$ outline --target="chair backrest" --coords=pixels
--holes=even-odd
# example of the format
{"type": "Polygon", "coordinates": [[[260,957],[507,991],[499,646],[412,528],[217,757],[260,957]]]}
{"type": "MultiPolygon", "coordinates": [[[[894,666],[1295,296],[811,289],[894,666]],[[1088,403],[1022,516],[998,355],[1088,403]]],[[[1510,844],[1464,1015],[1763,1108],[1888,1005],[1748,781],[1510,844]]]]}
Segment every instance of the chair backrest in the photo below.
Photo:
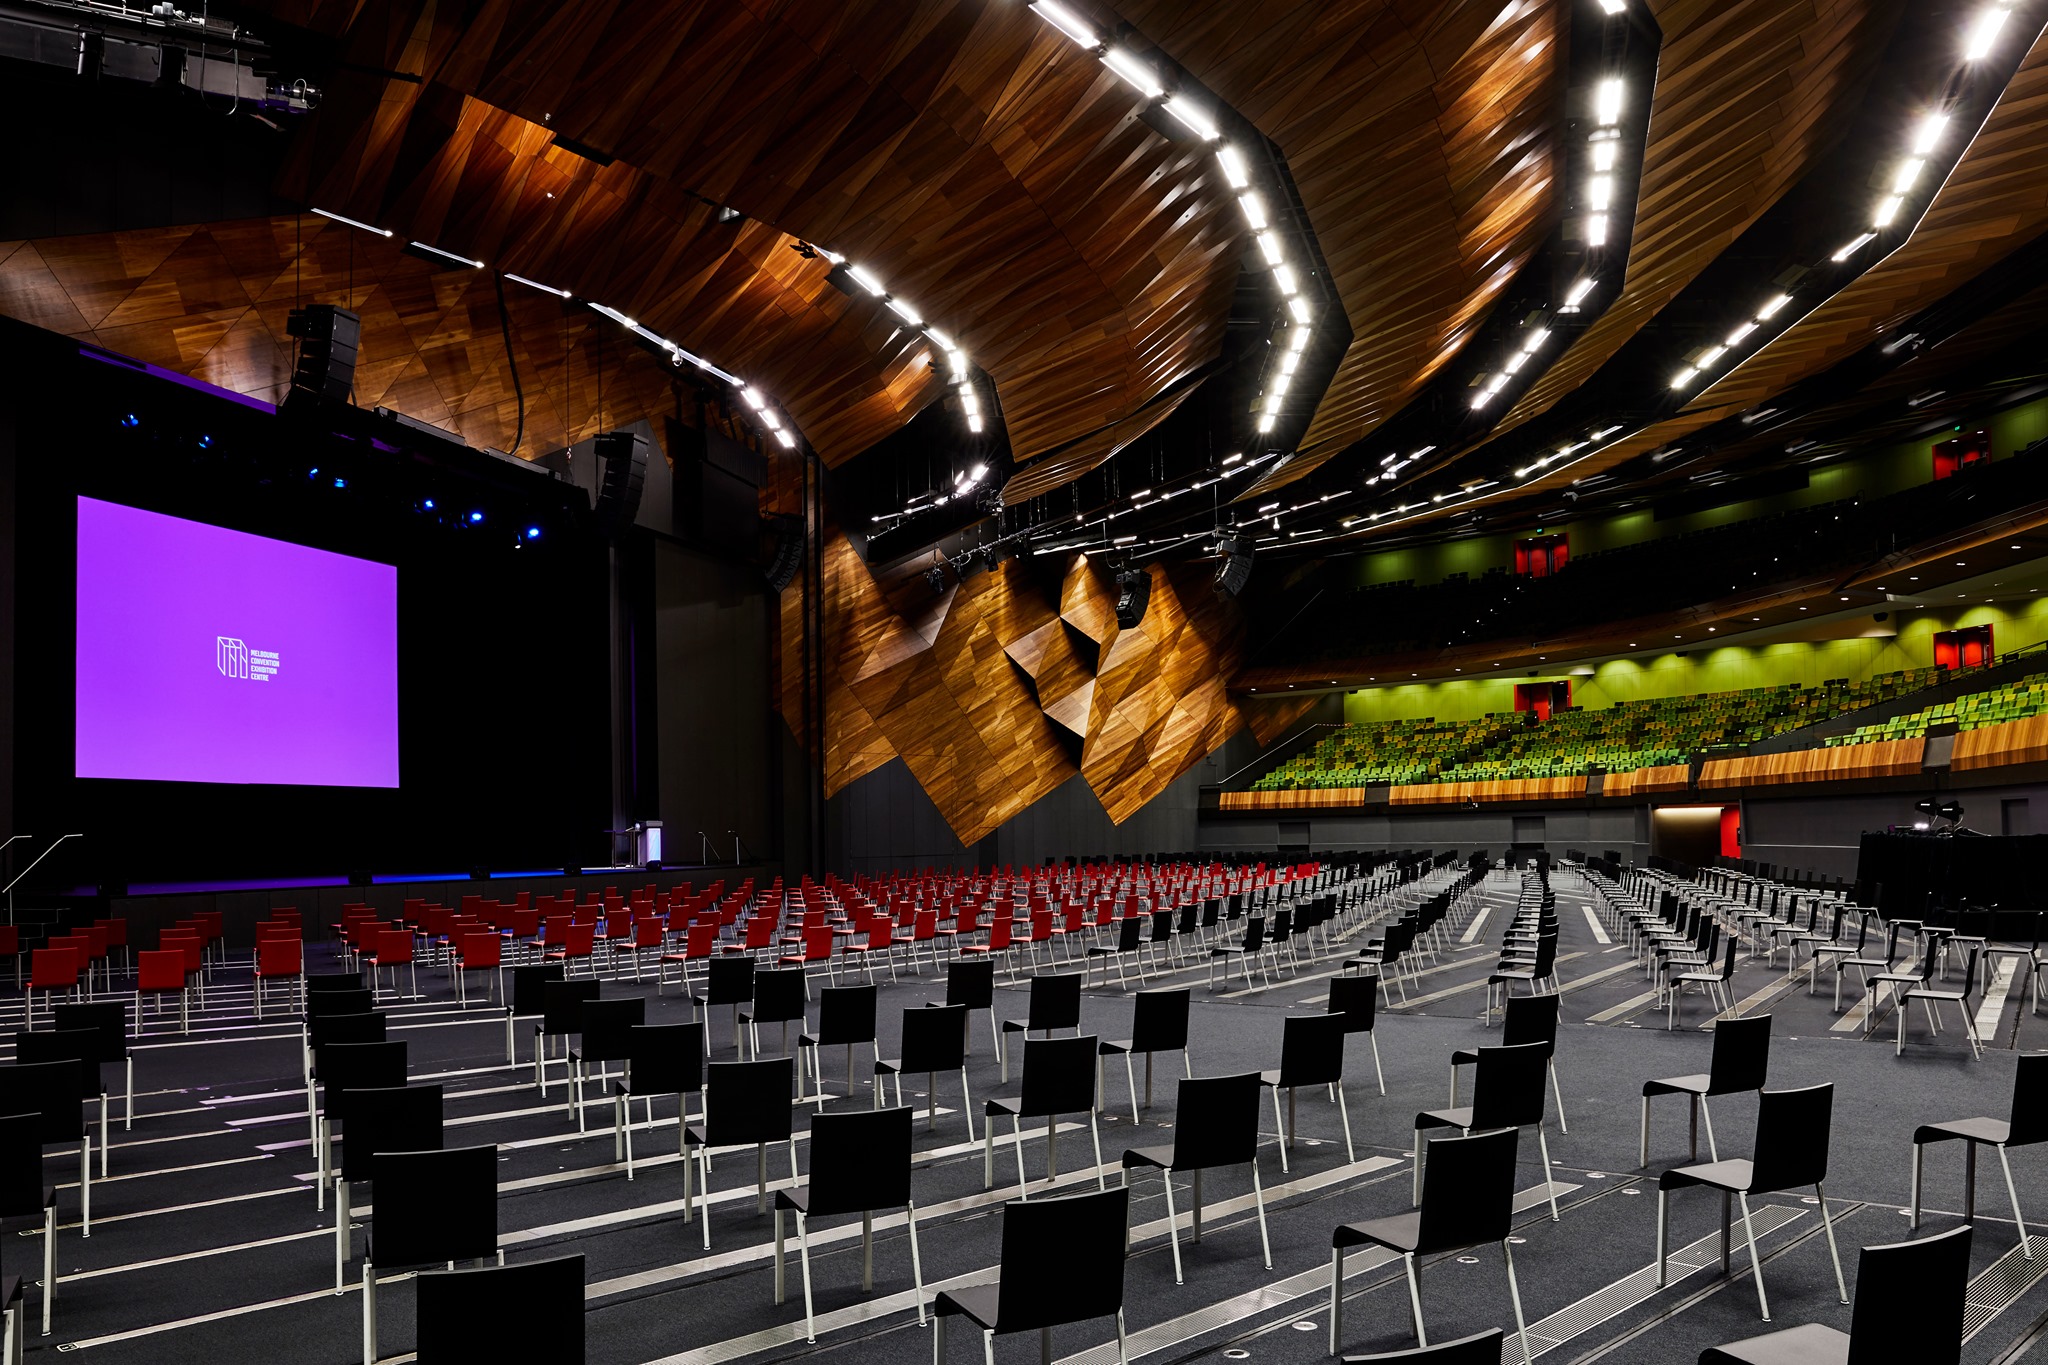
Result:
{"type": "Polygon", "coordinates": [[[566,967],[560,963],[514,965],[510,970],[511,988],[509,1011],[515,1017],[527,1017],[543,1014],[545,1006],[544,992],[547,983],[565,980],[566,967]]]}
{"type": "Polygon", "coordinates": [[[497,932],[487,929],[479,929],[458,933],[456,946],[464,969],[469,970],[487,969],[501,965],[503,940],[497,932]]]}
{"type": "Polygon", "coordinates": [[[1256,1071],[1237,1075],[1185,1079],[1180,1082],[1176,1104],[1172,1166],[1177,1172],[1248,1163],[1255,1159],[1259,1140],[1261,1077],[1256,1071]]]}
{"type": "Polygon", "coordinates": [[[610,999],[590,998],[581,1005],[578,1055],[584,1062],[626,1060],[630,1057],[630,1029],[645,1024],[646,998],[637,996],[610,999]]]}
{"type": "Polygon", "coordinates": [[[329,989],[309,992],[306,997],[306,1017],[310,1026],[312,1020],[340,1015],[354,1015],[372,1012],[375,1007],[375,991],[360,986],[348,989],[329,989]]]}
{"type": "Polygon", "coordinates": [[[1037,974],[1031,976],[1026,1027],[1033,1031],[1079,1027],[1083,975],[1079,973],[1037,974]]]}
{"type": "Polygon", "coordinates": [[[308,1040],[314,1054],[314,1065],[317,1073],[324,1050],[332,1044],[379,1043],[386,1041],[387,1016],[380,1012],[366,1010],[352,1014],[330,1014],[309,1016],[307,1022],[308,1040]]]}
{"type": "Polygon", "coordinates": [[[31,1112],[24,1113],[0,1115],[0,1217],[42,1216],[51,1186],[45,1182],[41,1115],[31,1112]]]}
{"type": "Polygon", "coordinates": [[[1505,1239],[1511,1231],[1519,1133],[1513,1127],[1455,1137],[1439,1137],[1427,1142],[1416,1255],[1421,1255],[1505,1239]]]}
{"type": "MultiPolygon", "coordinates": [[[[1371,1032],[1374,1028],[1380,977],[1375,974],[1340,973],[1331,978],[1327,1012],[1344,1018],[1344,1033],[1371,1032]]],[[[1511,1001],[1520,997],[1510,997],[1511,1001]]]]}
{"type": "Polygon", "coordinates": [[[1059,1114],[1085,1112],[1094,1108],[1095,1071],[1099,1040],[1093,1035],[1029,1040],[1025,1044],[1019,1111],[1021,1117],[1048,1117],[1059,1114]]]}
{"type": "Polygon", "coordinates": [[[1472,1125],[1473,1129],[1534,1125],[1542,1123],[1546,1092],[1546,1073],[1550,1047],[1540,1043],[1477,1048],[1477,1066],[1474,1080],[1472,1125]]]}
{"type": "Polygon", "coordinates": [[[183,990],[186,983],[186,958],[182,950],[168,949],[137,953],[138,975],[138,989],[152,991],[183,990]]]}
{"type": "MultiPolygon", "coordinates": [[[[98,1029],[85,1028],[35,1031],[19,1031],[14,1034],[16,1061],[23,1063],[68,1062],[77,1069],[80,1099],[102,1092],[99,1068],[101,1060],[101,1039],[98,1029]]],[[[0,1098],[0,1107],[7,1102],[0,1098]]]]}
{"type": "MultiPolygon", "coordinates": [[[[949,964],[947,972],[945,1004],[963,1006],[970,1010],[992,1008],[995,964],[984,958],[977,960],[956,960],[949,964]]],[[[995,923],[1004,923],[1000,917],[995,923]]]]}
{"type": "Polygon", "coordinates": [[[912,1074],[957,1071],[964,1065],[968,1006],[961,1004],[949,1004],[942,1007],[907,1008],[903,1011],[899,1065],[904,1072],[912,1074]]]}
{"type": "Polygon", "coordinates": [[[1140,1053],[1179,1051],[1188,1047],[1191,994],[1190,988],[1171,988],[1138,992],[1133,998],[1131,1050],[1140,1053]]]}
{"type": "Polygon", "coordinates": [[[819,1020],[816,1041],[821,1045],[838,1045],[875,1042],[877,1034],[877,1011],[878,989],[875,985],[862,985],[827,987],[820,991],[819,1020]]]}
{"type": "Polygon", "coordinates": [[[1284,1018],[1278,1085],[1288,1087],[1336,1084],[1342,1082],[1344,1042],[1348,1030],[1346,1016],[1325,1013],[1317,1015],[1289,1015],[1284,1018]]]}
{"type": "Polygon", "coordinates": [[[706,1140],[713,1147],[761,1144],[788,1140],[792,1133],[794,1062],[789,1056],[755,1061],[714,1063],[709,1066],[706,1087],[706,1140]]]}
{"type": "Polygon", "coordinates": [[[55,1027],[60,1030],[92,1028],[100,1035],[100,1059],[103,1063],[124,1059],[128,1056],[127,1006],[118,1000],[57,1005],[52,1013],[55,1027]]]}
{"type": "Polygon", "coordinates": [[[1804,1187],[1822,1182],[1827,1174],[1833,1087],[1829,1083],[1798,1089],[1760,1092],[1752,1180],[1748,1193],[1756,1194],[1804,1187]]]}
{"type": "Polygon", "coordinates": [[[497,1146],[488,1145],[433,1151],[380,1153],[372,1158],[371,1178],[375,1187],[375,1203],[370,1232],[365,1244],[365,1260],[386,1267],[495,1257],[497,1250],[497,1146]]]}
{"type": "Polygon", "coordinates": [[[629,1088],[636,1095],[672,1094],[683,1095],[703,1089],[705,1040],[703,1021],[631,1026],[626,1029],[629,1088]]]}
{"type": "Polygon", "coordinates": [[[1558,1028],[1561,997],[1555,991],[1521,996],[1509,996],[1506,1003],[1502,1039],[1503,1045],[1542,1044],[1547,1057],[1554,1051],[1558,1028]]]}
{"type": "Polygon", "coordinates": [[[600,983],[594,980],[564,980],[546,981],[542,987],[542,1033],[549,1035],[563,1035],[581,1032],[584,1004],[600,998],[600,983]]]}
{"type": "Polygon", "coordinates": [[[1130,952],[1138,950],[1142,946],[1146,922],[1140,916],[1127,916],[1118,923],[1117,951],[1122,952],[1130,952]]]}
{"type": "Polygon", "coordinates": [[[1114,1315],[1123,1308],[1128,1189],[1115,1187],[1105,1191],[1008,1203],[1004,1207],[998,1304],[994,1331],[1001,1333],[1031,1330],[1114,1315]]]}
{"type": "Polygon", "coordinates": [[[876,1110],[853,1109],[816,1115],[810,1120],[808,1214],[817,1216],[905,1206],[910,1202],[913,1149],[912,1110],[906,1106],[876,1110]]]}
{"type": "Polygon", "coordinates": [[[260,976],[287,976],[297,974],[301,967],[301,942],[297,937],[264,939],[257,944],[256,974],[260,976]]]}
{"type": "Polygon", "coordinates": [[[436,1084],[350,1090],[347,1103],[347,1129],[341,1145],[341,1172],[346,1181],[370,1180],[373,1170],[372,1159],[377,1153],[440,1150],[443,1146],[443,1086],[436,1084]]]}
{"type": "Polygon", "coordinates": [[[416,1279],[417,1317],[415,1361],[420,1365],[471,1365],[474,1361],[524,1358],[559,1365],[582,1365],[585,1360],[585,1258],[578,1254],[507,1265],[422,1272],[416,1279]]]}
{"type": "Polygon", "coordinates": [[[805,1018],[806,998],[805,974],[801,968],[782,968],[755,972],[752,1015],[756,1022],[779,1022],[800,1021],[805,1018]]]}
{"type": "Polygon", "coordinates": [[[1906,1242],[1861,1248],[1846,1365],[1886,1365],[1908,1361],[1915,1365],[1956,1365],[1960,1363],[1970,1262],[1971,1226],[1966,1224],[1937,1235],[1906,1242]]]}
{"type": "Polygon", "coordinates": [[[713,958],[707,961],[706,1006],[750,1004],[754,999],[755,960],[750,956],[738,955],[713,958]]]}
{"type": "Polygon", "coordinates": [[[330,991],[363,989],[362,973],[358,970],[351,972],[344,971],[336,972],[308,973],[305,979],[305,987],[309,996],[330,991]]]}
{"type": "Polygon", "coordinates": [[[326,1046],[320,1057],[319,1077],[324,1093],[323,1110],[331,1121],[346,1122],[354,1096],[366,1090],[400,1088],[407,1084],[407,1044],[402,1041],[335,1043],[326,1046]]]}
{"type": "Polygon", "coordinates": [[[2048,1064],[2048,1053],[2021,1054],[2017,1059],[2008,1146],[2021,1146],[2048,1140],[2048,1064]]]}
{"type": "Polygon", "coordinates": [[[1491,1329],[1484,1332],[1431,1346],[1343,1357],[1347,1365],[1501,1365],[1506,1335],[1503,1329],[1491,1329]]]}
{"type": "Polygon", "coordinates": [[[1149,938],[1150,942],[1157,944],[1170,941],[1173,930],[1173,917],[1170,910],[1156,910],[1149,912],[1151,928],[1149,938]]]}
{"type": "Polygon", "coordinates": [[[1722,1018],[1715,1023],[1707,1094],[1711,1096],[1761,1090],[1767,1082],[1768,1065],[1773,1015],[1767,1014],[1722,1018]]]}

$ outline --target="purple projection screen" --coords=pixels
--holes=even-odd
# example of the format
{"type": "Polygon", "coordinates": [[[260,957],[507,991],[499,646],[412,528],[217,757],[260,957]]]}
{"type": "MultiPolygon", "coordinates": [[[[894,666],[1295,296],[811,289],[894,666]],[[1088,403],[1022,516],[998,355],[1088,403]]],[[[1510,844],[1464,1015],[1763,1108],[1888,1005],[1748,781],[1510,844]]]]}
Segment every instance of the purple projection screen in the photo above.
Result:
{"type": "Polygon", "coordinates": [[[82,497],[77,499],[76,777],[190,782],[381,787],[398,787],[397,569],[387,565],[82,497]]]}

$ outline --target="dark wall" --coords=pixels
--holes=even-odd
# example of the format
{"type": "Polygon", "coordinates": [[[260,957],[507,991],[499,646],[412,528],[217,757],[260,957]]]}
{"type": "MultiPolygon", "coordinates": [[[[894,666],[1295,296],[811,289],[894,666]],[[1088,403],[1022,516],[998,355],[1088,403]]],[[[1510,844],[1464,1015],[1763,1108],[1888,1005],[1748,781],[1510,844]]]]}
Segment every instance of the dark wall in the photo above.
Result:
{"type": "MultiPolygon", "coordinates": [[[[1928,789],[1831,797],[1751,798],[1742,801],[1743,857],[1832,877],[1855,878],[1861,833],[1899,825],[1908,827],[1925,817],[1915,812],[1914,802],[1934,792],[1928,789]]],[[[2015,785],[1944,790],[1940,795],[1957,800],[1964,806],[1963,826],[1987,835],[2048,832],[2048,785],[2015,785]]]]}
{"type": "Polygon", "coordinates": [[[1193,850],[1200,847],[1199,806],[1201,786],[1216,782],[1255,755],[1258,747],[1248,732],[1238,734],[1119,826],[1111,820],[1085,779],[1078,774],[974,845],[963,845],[901,760],[895,760],[844,788],[826,804],[826,864],[835,870],[865,872],[934,865],[1027,865],[1070,856],[1132,855],[1193,850]]]}
{"type": "Polygon", "coordinates": [[[733,856],[733,830],[753,857],[768,858],[776,847],[773,806],[776,751],[768,662],[773,603],[759,570],[717,560],[662,539],[654,553],[658,745],[660,760],[659,807],[668,840],[667,861],[674,864],[698,862],[702,844],[698,831],[708,834],[717,861],[733,856]]]}
{"type": "Polygon", "coordinates": [[[1431,848],[1500,853],[1512,845],[1538,843],[1556,855],[1571,847],[1591,853],[1612,850],[1639,861],[1647,855],[1647,831],[1639,811],[1630,808],[1580,809],[1511,812],[1503,810],[1452,810],[1394,814],[1281,813],[1247,817],[1212,815],[1202,823],[1200,847],[1222,853],[1271,853],[1283,844],[1319,850],[1388,850],[1431,848]]]}

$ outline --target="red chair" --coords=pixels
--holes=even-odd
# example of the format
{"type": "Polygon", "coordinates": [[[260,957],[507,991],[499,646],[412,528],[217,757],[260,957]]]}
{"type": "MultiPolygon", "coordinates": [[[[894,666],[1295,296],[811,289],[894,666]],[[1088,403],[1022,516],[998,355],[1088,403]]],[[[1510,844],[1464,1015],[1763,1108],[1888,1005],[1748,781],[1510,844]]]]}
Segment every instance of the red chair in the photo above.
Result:
{"type": "Polygon", "coordinates": [[[62,939],[52,938],[50,947],[35,949],[32,954],[30,977],[27,988],[27,1011],[25,1022],[32,1019],[34,992],[39,988],[45,992],[46,1004],[53,1004],[49,997],[57,990],[68,991],[74,1000],[79,999],[79,974],[83,953],[75,944],[68,944],[62,939]]]}
{"type": "Polygon", "coordinates": [[[869,983],[873,984],[872,962],[878,953],[888,962],[892,983],[896,978],[894,963],[894,923],[886,916],[878,915],[868,921],[866,928],[867,939],[865,943],[848,942],[841,952],[848,955],[856,955],[863,964],[864,973],[869,983]]]}
{"type": "Polygon", "coordinates": [[[303,966],[301,942],[293,926],[276,926],[287,932],[258,938],[254,975],[255,989],[255,1015],[258,1020],[262,1020],[266,983],[281,980],[287,982],[288,998],[296,1008],[303,1008],[303,966]]]}
{"type": "Polygon", "coordinates": [[[998,954],[1003,955],[1010,968],[1011,977],[1015,978],[1015,964],[1013,946],[1013,922],[1006,914],[998,912],[992,921],[988,941],[984,944],[962,944],[957,951],[964,956],[976,956],[985,955],[992,958],[998,954]]]}
{"type": "Polygon", "coordinates": [[[203,940],[211,956],[216,960],[220,958],[224,942],[224,913],[216,911],[200,911],[194,916],[203,932],[203,940]]]}
{"type": "Polygon", "coordinates": [[[205,1008],[204,943],[196,932],[166,930],[159,933],[159,950],[176,950],[184,962],[188,988],[196,984],[198,992],[198,1004],[203,1012],[205,1008]]]}
{"type": "Polygon", "coordinates": [[[577,961],[583,961],[594,976],[593,952],[597,925],[593,922],[573,923],[566,925],[560,947],[547,955],[548,961],[559,961],[563,963],[565,976],[569,973],[570,964],[577,961]]]}
{"type": "Polygon", "coordinates": [[[650,913],[642,916],[634,922],[634,937],[630,943],[613,940],[614,961],[620,953],[632,954],[633,978],[637,983],[641,978],[641,962],[651,954],[657,962],[657,975],[659,975],[659,963],[665,943],[664,921],[658,916],[650,913]]]}
{"type": "Polygon", "coordinates": [[[180,1006],[180,1034],[189,1034],[189,1007],[190,995],[187,983],[188,965],[186,952],[181,948],[167,948],[155,951],[145,951],[137,955],[138,972],[137,985],[137,1036],[143,1032],[143,998],[146,993],[159,999],[166,993],[177,993],[180,1006]]]}
{"type": "Polygon", "coordinates": [[[772,949],[774,945],[774,935],[779,923],[778,917],[772,913],[758,912],[748,918],[742,943],[726,945],[723,950],[728,953],[751,953],[757,956],[772,949]]]}
{"type": "Polygon", "coordinates": [[[454,963],[456,970],[459,1003],[466,1008],[466,982],[469,971],[491,972],[497,979],[495,988],[490,978],[486,977],[486,1003],[493,999],[492,990],[502,999],[502,941],[498,933],[480,929],[460,933],[453,942],[454,963]]]}
{"type": "Polygon", "coordinates": [[[709,960],[714,954],[719,926],[715,918],[701,923],[691,925],[686,932],[684,952],[678,953],[664,953],[658,961],[657,994],[661,994],[666,983],[666,970],[671,963],[677,965],[679,982],[687,996],[690,990],[689,967],[690,962],[709,960]]]}
{"type": "Polygon", "coordinates": [[[118,917],[94,921],[95,927],[104,927],[107,931],[107,939],[110,950],[118,949],[124,974],[128,973],[130,961],[126,921],[118,917]]]}
{"type": "Polygon", "coordinates": [[[373,941],[373,949],[368,959],[372,968],[374,989],[381,990],[381,976],[383,968],[390,967],[393,971],[393,992],[397,991],[397,967],[406,966],[409,970],[412,989],[410,996],[401,998],[420,999],[417,987],[417,970],[413,948],[414,942],[412,931],[408,929],[387,927],[380,930],[373,941]]]}

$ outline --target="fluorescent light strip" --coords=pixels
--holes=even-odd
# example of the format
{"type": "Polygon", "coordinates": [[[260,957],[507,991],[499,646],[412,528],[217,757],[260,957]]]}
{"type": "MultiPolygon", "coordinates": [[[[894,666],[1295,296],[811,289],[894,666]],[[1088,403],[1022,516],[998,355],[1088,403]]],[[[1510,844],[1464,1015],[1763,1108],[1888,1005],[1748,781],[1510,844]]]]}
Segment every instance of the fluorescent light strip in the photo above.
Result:
{"type": "Polygon", "coordinates": [[[516,274],[506,273],[502,278],[565,299],[572,298],[571,291],[556,288],[516,274]]]}
{"type": "Polygon", "coordinates": [[[471,268],[485,268],[485,262],[456,254],[419,241],[410,241],[409,246],[414,249],[428,253],[471,268]]]}
{"type": "Polygon", "coordinates": [[[1081,47],[1092,50],[1100,45],[1101,39],[1085,21],[1055,0],[1037,0],[1030,9],[1081,47]]]}
{"type": "Polygon", "coordinates": [[[1221,137],[1220,131],[1213,119],[1184,96],[1176,95],[1166,100],[1163,106],[1165,110],[1205,141],[1214,142],[1221,137]]]}
{"type": "Polygon", "coordinates": [[[311,211],[330,220],[373,233],[388,239],[395,235],[392,230],[380,228],[342,215],[331,211],[315,207],[311,211]]]}
{"type": "Polygon", "coordinates": [[[1119,48],[1112,47],[1102,53],[1101,60],[1109,69],[1149,99],[1156,99],[1164,93],[1164,88],[1153,69],[1135,56],[1119,48]]]}

